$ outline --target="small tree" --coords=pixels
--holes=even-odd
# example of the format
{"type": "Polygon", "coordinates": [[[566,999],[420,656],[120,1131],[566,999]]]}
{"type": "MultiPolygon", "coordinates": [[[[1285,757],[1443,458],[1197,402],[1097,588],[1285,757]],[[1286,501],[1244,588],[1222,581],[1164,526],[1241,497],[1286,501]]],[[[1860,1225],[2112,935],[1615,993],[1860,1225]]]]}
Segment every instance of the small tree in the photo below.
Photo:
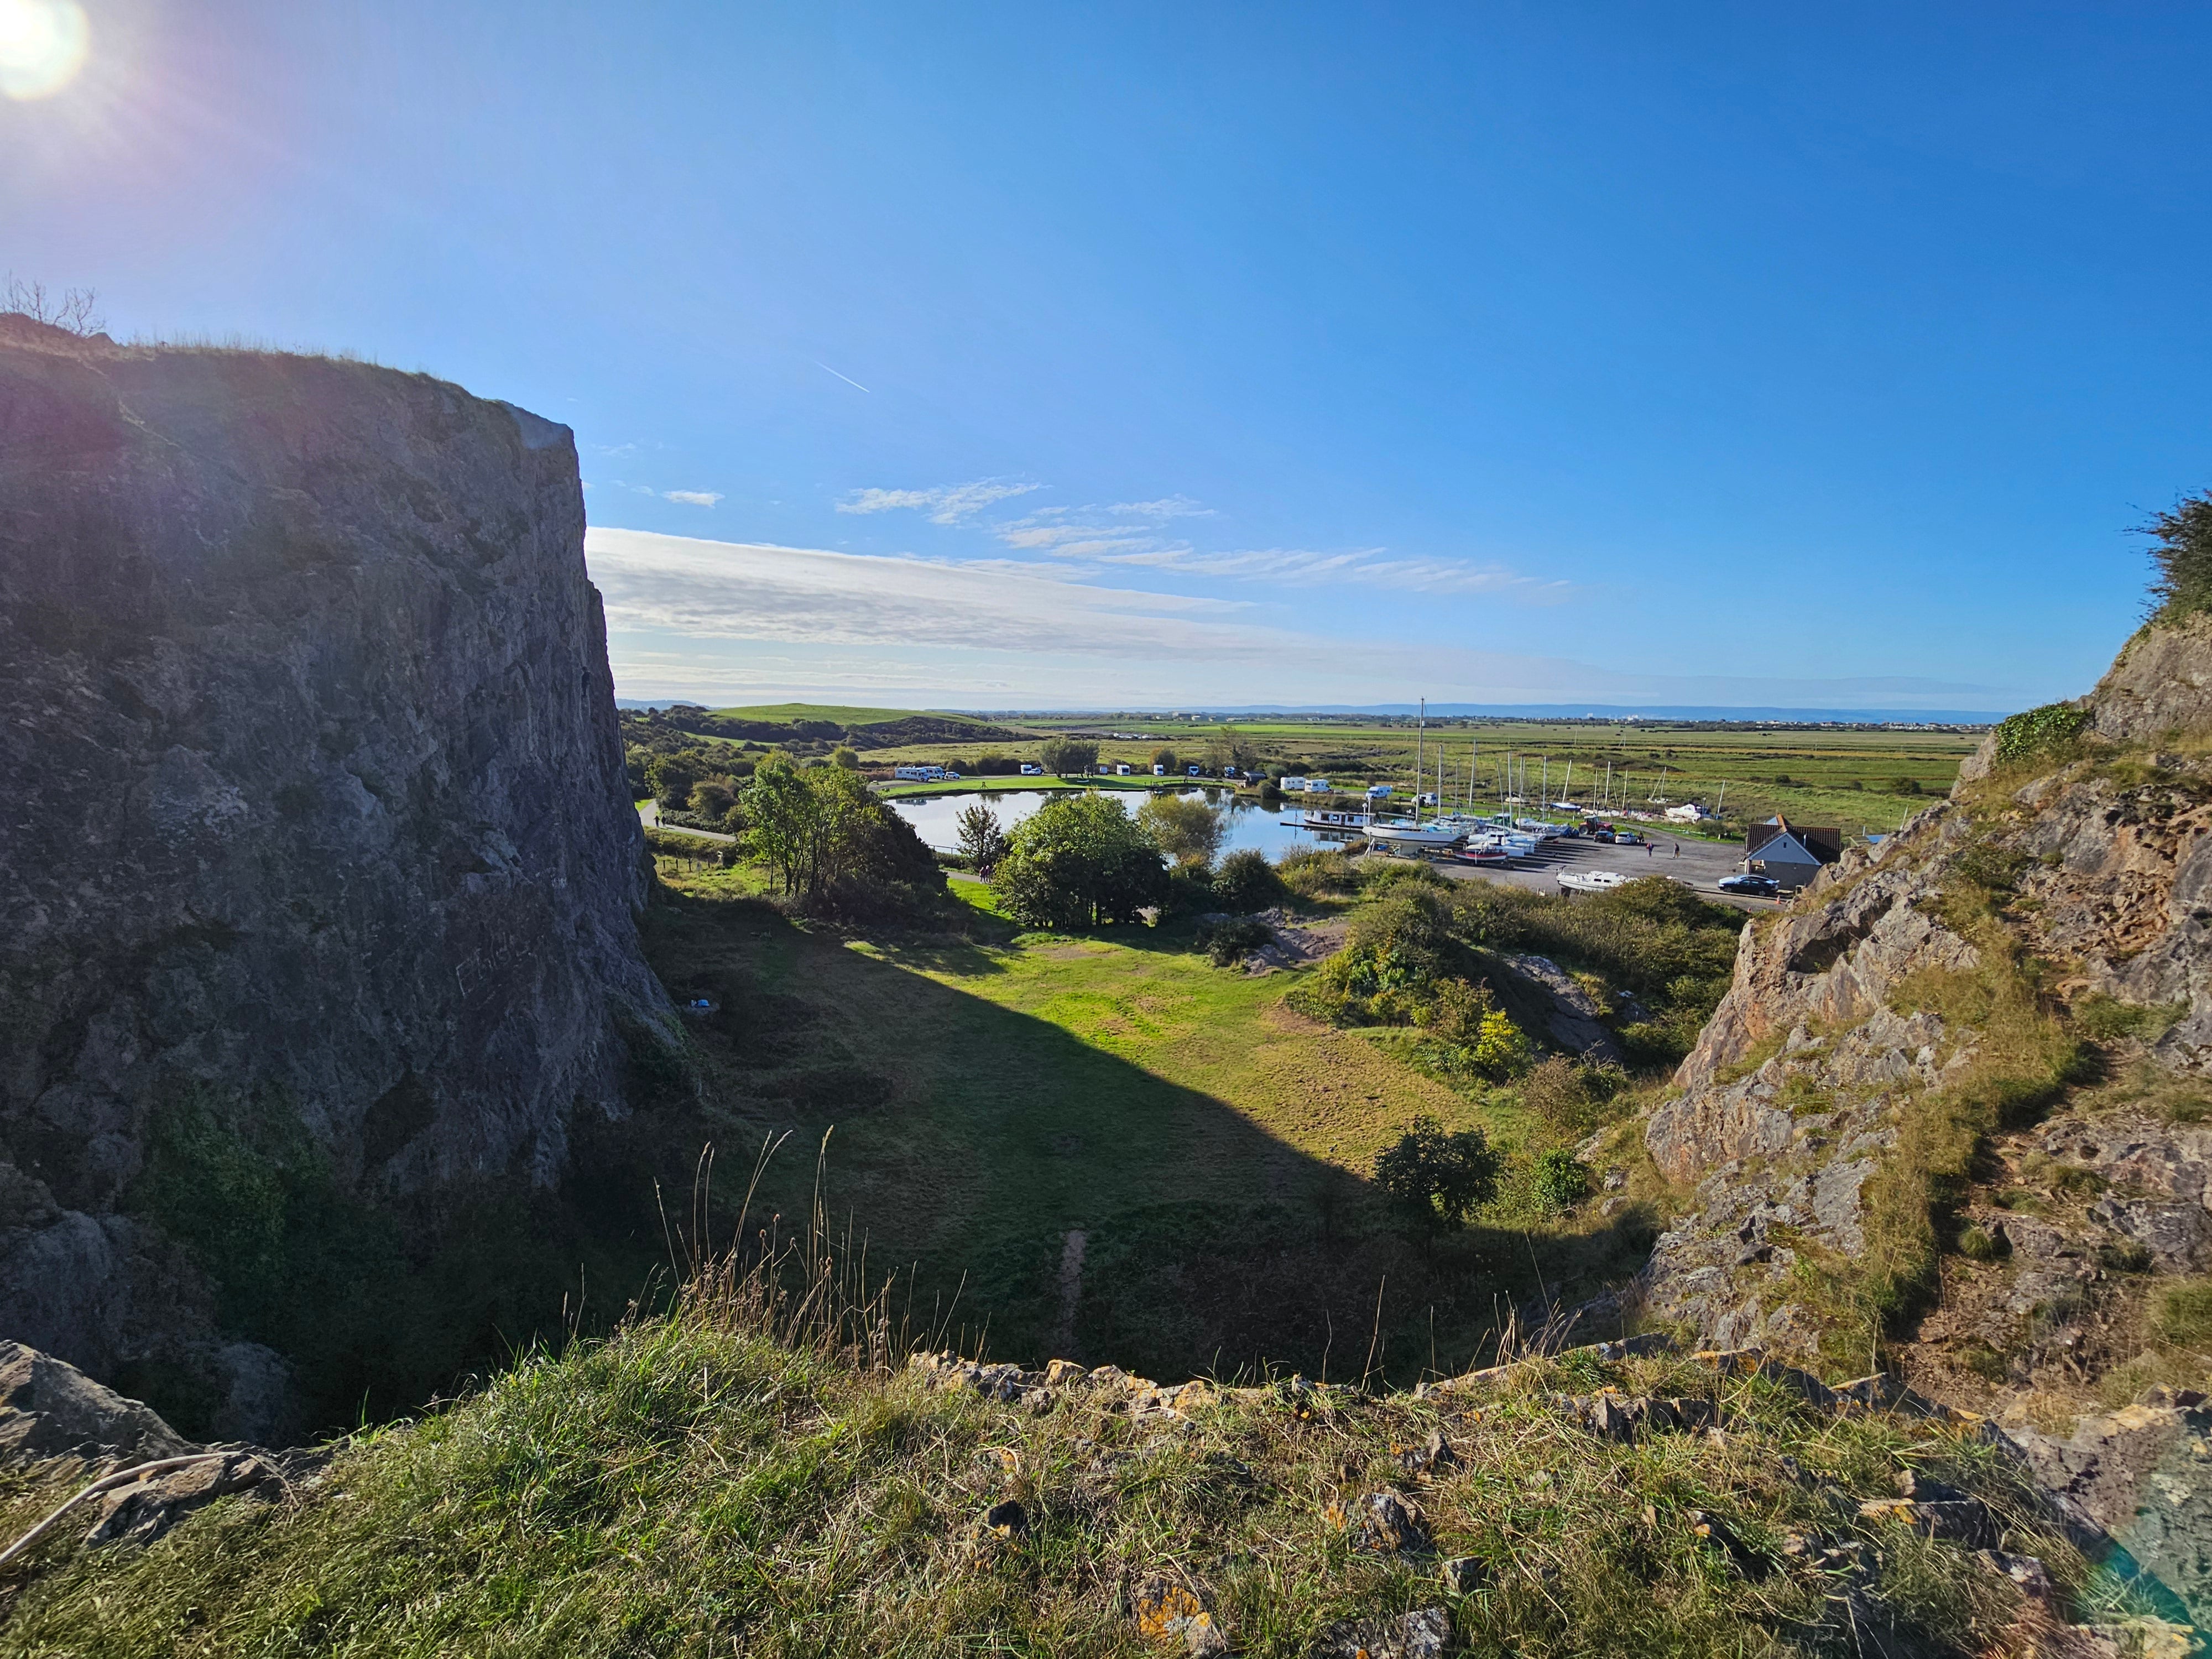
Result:
{"type": "Polygon", "coordinates": [[[1069,928],[1135,921],[1144,908],[1161,903],[1167,896],[1167,875],[1158,849],[1117,801],[1107,795],[1085,792],[1049,799],[1012,832],[1008,850],[994,872],[994,884],[1008,910],[1030,927],[1069,928]]]}
{"type": "Polygon", "coordinates": [[[1008,849],[1010,842],[995,812],[985,802],[978,800],[967,806],[957,817],[956,825],[960,848],[977,871],[987,875],[995,868],[1008,849]]]}
{"type": "Polygon", "coordinates": [[[1170,775],[1178,770],[1180,763],[1176,751],[1172,748],[1162,747],[1155,751],[1152,763],[1163,771],[1170,775]]]}
{"type": "Polygon", "coordinates": [[[1068,738],[1053,738],[1046,740],[1041,746],[1041,761],[1048,772],[1060,775],[1068,775],[1090,772],[1096,764],[1098,757],[1098,744],[1095,742],[1068,738]]]}
{"type": "Polygon", "coordinates": [[[647,763],[646,777],[660,807],[671,811],[684,811],[688,806],[690,793],[699,779],[699,773],[687,760],[673,756],[659,756],[647,763]]]}
{"type": "Polygon", "coordinates": [[[831,759],[834,764],[848,770],[857,770],[860,765],[860,757],[857,750],[848,745],[840,745],[832,751],[831,759]]]}
{"type": "Polygon", "coordinates": [[[1440,1228],[1462,1228],[1472,1212],[1495,1195],[1502,1160],[1479,1127],[1447,1133],[1435,1117],[1416,1116],[1396,1144],[1377,1154],[1374,1178],[1405,1222],[1426,1240],[1440,1228]]]}
{"type": "Polygon", "coordinates": [[[1138,811],[1137,821],[1162,854],[1182,865],[1209,868],[1226,831],[1225,815],[1200,799],[1186,799],[1169,793],[1150,796],[1138,811]]]}
{"type": "Polygon", "coordinates": [[[18,278],[10,273],[0,295],[0,313],[15,313],[86,338],[104,331],[106,321],[98,313],[96,290],[70,289],[57,295],[50,293],[41,283],[18,278]]]}
{"type": "Polygon", "coordinates": [[[707,779],[695,785],[688,799],[688,810],[694,814],[711,819],[719,820],[726,816],[734,804],[734,793],[727,781],[717,779],[707,779]]]}

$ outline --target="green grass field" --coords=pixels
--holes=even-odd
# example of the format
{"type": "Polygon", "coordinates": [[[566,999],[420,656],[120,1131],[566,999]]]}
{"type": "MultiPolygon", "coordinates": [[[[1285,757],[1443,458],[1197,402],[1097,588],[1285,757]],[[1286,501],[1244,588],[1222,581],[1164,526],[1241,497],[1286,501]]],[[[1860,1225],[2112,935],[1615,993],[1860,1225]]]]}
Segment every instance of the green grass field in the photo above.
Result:
{"type": "Polygon", "coordinates": [[[832,1130],[824,1176],[833,1218],[860,1218],[878,1268],[915,1265],[925,1300],[961,1295],[965,1328],[1007,1357],[1038,1359],[1070,1350],[1170,1376],[1255,1370],[1271,1363],[1337,1374],[1374,1338],[1394,1376],[1468,1363],[1514,1303],[1546,1290],[1588,1289],[1632,1268],[1651,1225],[1643,1207],[1549,1223],[1539,1250],[1521,1231],[1478,1228],[1423,1250],[1389,1227],[1366,1178],[1375,1156],[1418,1113],[1524,1148],[1528,1133],[1510,1091],[1453,1088],[1424,1073],[1406,1031],[1333,1030],[1284,1006],[1291,978],[1212,968],[1182,927],[1118,929],[1085,938],[1018,933],[980,883],[952,884],[975,912],[969,935],[841,939],[802,929],[751,896],[757,884],[742,870],[672,875],[676,896],[653,911],[647,938],[653,959],[678,997],[709,996],[720,1012],[690,1024],[724,1171],[774,1133],[792,1135],[769,1186],[784,1214],[803,1209],[821,1137],[832,1130]],[[1084,1235],[1079,1288],[1062,1281],[1070,1233],[1084,1235]]]}
{"type": "MultiPolygon", "coordinates": [[[[1528,795],[1533,800],[1547,775],[1553,799],[1565,792],[1576,801],[1643,807],[1693,799],[1722,809],[1731,831],[1779,811],[1803,823],[1838,825],[1850,834],[1885,833],[1948,789],[1979,732],[1944,730],[1805,727],[1760,729],[1691,723],[1597,724],[1489,720],[1431,724],[1422,744],[1424,787],[1432,789],[1440,744],[1449,797],[1463,799],[1474,761],[1478,802],[1496,802],[1506,757],[1526,767],[1528,795]]],[[[1415,748],[1412,722],[1240,721],[1234,731],[1243,742],[1291,771],[1326,775],[1337,782],[1412,784],[1415,748]]],[[[1215,725],[1127,716],[1108,724],[1059,721],[1036,715],[1020,723],[1039,740],[1060,730],[1117,731],[1139,736],[1101,739],[1101,759],[1148,766],[1158,747],[1197,760],[1224,728],[1215,725]]],[[[988,752],[1035,758],[1032,744],[934,744],[869,751],[870,763],[971,760],[988,752]]]]}

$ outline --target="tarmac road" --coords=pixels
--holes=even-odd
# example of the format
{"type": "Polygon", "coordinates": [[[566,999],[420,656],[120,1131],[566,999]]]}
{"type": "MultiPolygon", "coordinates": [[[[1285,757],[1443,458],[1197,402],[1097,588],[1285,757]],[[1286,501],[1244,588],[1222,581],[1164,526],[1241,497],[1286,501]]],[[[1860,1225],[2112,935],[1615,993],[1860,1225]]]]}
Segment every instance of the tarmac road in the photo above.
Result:
{"type": "Polygon", "coordinates": [[[1738,872],[1742,855],[1740,845],[1674,838],[1662,831],[1650,846],[1620,847],[1566,836],[1540,842],[1535,856],[1504,866],[1478,866],[1443,860],[1431,860],[1437,870],[1452,878],[1487,880],[1549,893],[1572,892],[1559,887],[1558,876],[1566,871],[1616,870],[1632,878],[1656,874],[1681,881],[1708,899],[1753,911],[1774,908],[1777,902],[1718,892],[1716,884],[1722,878],[1738,872]]]}

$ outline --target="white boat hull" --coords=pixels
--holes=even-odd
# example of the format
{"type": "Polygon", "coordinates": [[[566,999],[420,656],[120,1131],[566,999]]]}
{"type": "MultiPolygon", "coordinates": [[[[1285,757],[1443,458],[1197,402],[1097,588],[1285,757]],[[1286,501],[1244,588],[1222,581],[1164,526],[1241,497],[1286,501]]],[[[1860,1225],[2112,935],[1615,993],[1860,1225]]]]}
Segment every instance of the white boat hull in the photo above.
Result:
{"type": "Polygon", "coordinates": [[[1395,847],[1407,847],[1418,848],[1442,848],[1455,846],[1464,837],[1462,832],[1448,828],[1424,825],[1379,823],[1368,825],[1365,832],[1370,841],[1395,847]]]}

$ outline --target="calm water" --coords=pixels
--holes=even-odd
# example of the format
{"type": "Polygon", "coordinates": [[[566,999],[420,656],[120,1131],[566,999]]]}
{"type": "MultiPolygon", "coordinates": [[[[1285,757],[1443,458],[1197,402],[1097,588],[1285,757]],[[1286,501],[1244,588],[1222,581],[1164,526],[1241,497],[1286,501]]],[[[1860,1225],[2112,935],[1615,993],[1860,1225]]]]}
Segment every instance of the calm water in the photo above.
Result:
{"type": "MultiPolygon", "coordinates": [[[[1341,838],[1326,838],[1281,821],[1277,813],[1251,803],[1237,803],[1231,792],[1190,789],[1176,792],[1182,797],[1227,806],[1228,823],[1222,852],[1255,848],[1273,861],[1294,848],[1341,844],[1341,838]]],[[[957,851],[957,817],[978,795],[972,793],[892,800],[890,804],[933,849],[957,851]]],[[[993,792],[985,798],[1007,830],[1035,811],[1050,795],[1043,791],[993,792]]],[[[1146,796],[1139,791],[1101,791],[1133,814],[1146,796]]]]}

